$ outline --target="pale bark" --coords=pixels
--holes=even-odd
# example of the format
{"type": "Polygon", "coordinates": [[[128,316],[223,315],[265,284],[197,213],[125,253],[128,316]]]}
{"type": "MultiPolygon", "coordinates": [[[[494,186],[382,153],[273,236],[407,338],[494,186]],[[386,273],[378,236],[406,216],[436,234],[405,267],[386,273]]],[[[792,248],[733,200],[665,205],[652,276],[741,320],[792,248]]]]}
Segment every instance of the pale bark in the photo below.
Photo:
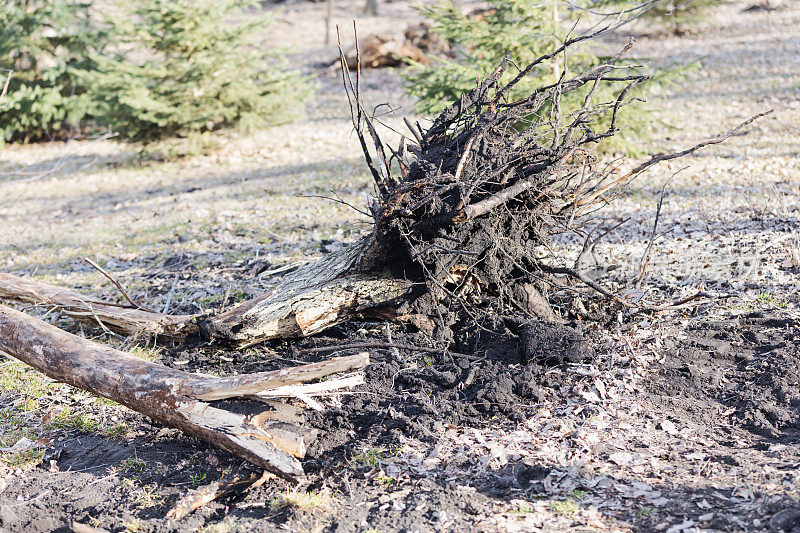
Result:
{"type": "Polygon", "coordinates": [[[345,249],[328,255],[316,262],[305,265],[287,276],[272,294],[264,295],[244,303],[201,324],[201,328],[208,337],[219,342],[245,347],[268,339],[309,336],[352,318],[363,312],[395,304],[410,293],[413,283],[392,277],[385,268],[382,258],[377,254],[372,236],[362,239],[345,249]]]}
{"type": "Polygon", "coordinates": [[[207,339],[228,345],[245,347],[270,339],[309,336],[370,311],[395,304],[410,293],[413,283],[390,276],[371,236],[359,241],[347,248],[327,255],[319,261],[305,265],[287,276],[273,292],[256,297],[216,316],[204,317],[200,315],[167,315],[131,308],[82,295],[78,292],[0,272],[0,299],[13,300],[54,307],[68,317],[131,335],[145,332],[180,341],[199,330],[207,339]]]}
{"type": "Polygon", "coordinates": [[[168,315],[146,311],[109,302],[81,294],[73,290],[59,287],[5,273],[0,273],[0,300],[12,300],[39,305],[55,307],[63,314],[76,320],[131,335],[143,333],[154,334],[164,337],[180,340],[193,333],[197,333],[196,315],[168,315]]]}
{"type": "Polygon", "coordinates": [[[236,477],[227,482],[217,481],[207,485],[191,491],[177,502],[173,508],[166,514],[166,518],[170,518],[178,521],[193,511],[214,500],[235,496],[247,490],[260,486],[268,480],[275,477],[267,471],[262,474],[252,476],[247,479],[240,479],[236,477]]]}
{"type": "MultiPolygon", "coordinates": [[[[113,400],[169,426],[175,427],[243,458],[276,474],[290,479],[302,476],[303,472],[297,457],[302,457],[308,440],[314,436],[307,430],[274,420],[275,414],[246,416],[215,407],[199,398],[219,399],[259,393],[277,387],[310,381],[334,373],[362,368],[369,362],[366,354],[336,358],[319,363],[270,372],[220,378],[189,373],[170,368],[65,332],[40,320],[0,304],[0,350],[26,363],[54,379],[113,400]]],[[[269,413],[279,412],[271,407],[269,413]]]]}

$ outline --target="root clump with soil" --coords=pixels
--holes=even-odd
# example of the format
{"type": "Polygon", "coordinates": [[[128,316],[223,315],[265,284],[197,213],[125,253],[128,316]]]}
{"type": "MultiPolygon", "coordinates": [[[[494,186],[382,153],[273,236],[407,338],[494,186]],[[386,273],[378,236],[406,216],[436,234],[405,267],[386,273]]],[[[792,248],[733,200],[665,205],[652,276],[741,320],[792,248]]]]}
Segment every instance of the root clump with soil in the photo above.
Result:
{"type": "MultiPolygon", "coordinates": [[[[359,91],[359,72],[342,69],[353,121],[368,166],[374,179],[376,195],[370,207],[375,229],[366,239],[369,270],[384,263],[394,277],[412,281],[416,286],[400,307],[401,313],[427,317],[436,323],[435,343],[444,348],[455,342],[457,350],[475,352],[476,330],[501,332],[510,328],[514,337],[527,337],[528,355],[539,353],[525,330],[532,319],[547,323],[564,322],[551,305],[566,295],[588,290],[605,297],[608,316],[615,316],[619,308],[640,311],[649,309],[645,304],[633,304],[613,294],[576,268],[565,266],[566,258],[553,255],[550,246],[555,235],[567,233],[585,241],[584,250],[591,249],[589,225],[595,212],[621,192],[629,182],[655,163],[686,156],[704,146],[723,141],[752,120],[719,137],[680,152],[657,155],[625,172],[624,161],[603,162],[592,154],[597,144],[619,132],[617,118],[620,108],[633,101],[632,90],[649,78],[623,59],[631,44],[602,64],[569,78],[565,69],[555,83],[540,87],[524,99],[510,100],[506,95],[526,76],[574,46],[605,31],[601,30],[565,41],[559,49],[530,63],[508,82],[502,82],[510,62],[508,57],[486,78],[442,112],[427,130],[405,120],[414,140],[402,140],[397,151],[385,146],[376,131],[375,120],[366,110],[359,91]],[[598,103],[592,98],[602,84],[614,87],[615,99],[598,103]],[[571,108],[561,106],[567,93],[579,94],[581,105],[571,108]]],[[[678,304],[691,303],[694,297],[678,304]]]]}
{"type": "Polygon", "coordinates": [[[170,426],[177,427],[289,480],[304,476],[300,461],[309,449],[324,453],[350,441],[357,424],[368,433],[376,420],[390,421],[385,429],[430,436],[444,423],[476,423],[500,415],[516,421],[524,420],[528,407],[547,398],[547,366],[583,361],[595,354],[581,331],[552,309],[570,294],[599,293],[612,317],[621,308],[637,311],[649,309],[616,296],[550,250],[554,236],[570,232],[589,242],[592,232],[585,229],[595,212],[650,166],[725,140],[757,116],[724,135],[679,152],[657,155],[625,172],[620,161],[605,163],[591,155],[596,144],[616,134],[619,108],[631,102],[631,91],[648,78],[622,59],[630,45],[604,63],[571,77],[565,69],[556,81],[519,100],[509,100],[509,91],[527,75],[574,47],[606,30],[566,40],[561,47],[523,67],[510,81],[502,82],[511,62],[507,57],[495,71],[441,113],[426,130],[407,121],[413,141],[403,140],[396,151],[386,146],[376,131],[374,114],[367,113],[360,91],[360,71],[351,74],[341,53],[342,72],[355,130],[376,188],[370,207],[373,231],[354,244],[287,274],[272,294],[264,294],[217,315],[172,315],[99,301],[8,275],[0,275],[0,297],[50,305],[77,319],[126,332],[146,330],[180,341],[195,333],[214,345],[241,348],[267,340],[309,336],[338,327],[340,336],[350,336],[346,323],[365,318],[389,318],[414,325],[396,343],[377,341],[375,335],[362,336],[362,344],[315,346],[316,353],[376,348],[371,367],[366,353],[337,358],[310,356],[314,364],[221,378],[192,374],[136,358],[80,338],[7,308],[0,308],[0,348],[50,376],[117,401],[170,426]],[[364,375],[374,398],[344,402],[337,414],[312,415],[310,423],[324,431],[319,443],[306,431],[296,406],[275,398],[292,398],[315,410],[325,409],[313,396],[364,384],[364,375]],[[616,87],[615,99],[598,103],[592,98],[602,83],[616,87]],[[256,397],[271,406],[261,412],[239,409],[238,402],[256,397]],[[431,357],[409,367],[399,350],[431,357]],[[563,95],[574,92],[581,96],[579,107],[563,108],[563,95]],[[115,360],[114,374],[121,377],[113,386],[102,362],[107,358],[115,360]],[[312,382],[343,371],[354,373],[327,381],[312,382]],[[206,402],[231,400],[217,408],[206,402]],[[431,406],[431,394],[440,402],[431,406]]]}

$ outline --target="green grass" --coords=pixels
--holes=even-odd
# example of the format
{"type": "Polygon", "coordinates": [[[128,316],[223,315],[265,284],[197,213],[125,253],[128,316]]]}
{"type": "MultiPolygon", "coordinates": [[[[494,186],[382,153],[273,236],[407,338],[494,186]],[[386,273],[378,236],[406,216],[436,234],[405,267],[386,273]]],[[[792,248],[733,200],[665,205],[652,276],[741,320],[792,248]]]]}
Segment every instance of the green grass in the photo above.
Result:
{"type": "Polygon", "coordinates": [[[39,409],[38,399],[49,393],[58,389],[60,385],[44,375],[21,362],[14,361],[0,362],[0,389],[10,392],[17,397],[17,402],[25,404],[22,410],[27,411],[39,409]]]}
{"type": "Polygon", "coordinates": [[[789,301],[764,292],[760,292],[756,297],[755,300],[759,307],[766,308],[785,308],[789,305],[789,301]]]}
{"type": "Polygon", "coordinates": [[[130,533],[137,533],[142,530],[142,527],[140,523],[136,521],[130,521],[132,522],[127,522],[124,526],[124,531],[130,533]]]}
{"type": "Polygon", "coordinates": [[[583,490],[578,489],[574,489],[570,494],[571,497],[575,500],[579,501],[585,498],[588,494],[588,492],[583,490]]]}
{"type": "Polygon", "coordinates": [[[144,348],[139,346],[135,346],[129,350],[129,353],[147,361],[156,362],[161,358],[161,354],[159,349],[144,348]]]}
{"type": "Polygon", "coordinates": [[[285,508],[290,508],[305,512],[318,511],[324,511],[328,512],[332,510],[332,505],[333,499],[329,493],[313,491],[308,492],[291,490],[286,492],[275,499],[270,504],[270,508],[276,511],[285,508]]]}
{"type": "Polygon", "coordinates": [[[118,468],[123,472],[129,475],[138,476],[145,472],[147,468],[147,463],[143,460],[137,457],[133,457],[126,459],[120,463],[118,468]]]}
{"type": "Polygon", "coordinates": [[[207,477],[205,473],[201,472],[202,473],[190,474],[190,483],[194,488],[198,487],[203,484],[207,477]]]}
{"type": "Polygon", "coordinates": [[[385,486],[389,486],[395,484],[397,480],[394,477],[385,475],[381,472],[376,478],[381,484],[385,486]]]}
{"type": "Polygon", "coordinates": [[[15,468],[29,466],[40,463],[43,457],[44,451],[40,449],[30,449],[25,451],[16,453],[0,453],[0,465],[15,468]]]}
{"type": "Polygon", "coordinates": [[[107,427],[102,430],[103,435],[110,438],[123,439],[127,436],[129,432],[129,428],[124,424],[116,424],[113,426],[107,427]]]}
{"type": "Polygon", "coordinates": [[[164,498],[157,493],[158,486],[154,484],[140,486],[138,481],[126,478],[122,480],[122,485],[128,489],[131,500],[140,508],[149,508],[160,504],[164,498]]]}
{"type": "Polygon", "coordinates": [[[555,514],[569,518],[573,518],[580,510],[580,505],[574,500],[570,498],[565,498],[564,500],[556,501],[552,501],[550,504],[550,508],[555,514]]]}
{"type": "Polygon", "coordinates": [[[367,448],[360,453],[352,457],[349,462],[351,467],[355,468],[365,466],[370,467],[374,467],[378,465],[381,459],[385,458],[387,454],[386,450],[379,448],[367,448]]]}
{"type": "Polygon", "coordinates": [[[649,518],[652,516],[653,512],[653,508],[644,506],[641,506],[638,510],[636,514],[637,518],[644,519],[649,518]]]}
{"type": "Polygon", "coordinates": [[[99,396],[95,396],[94,403],[98,405],[103,405],[116,406],[120,405],[119,403],[113,400],[103,397],[99,396]]]}
{"type": "Polygon", "coordinates": [[[48,429],[73,429],[88,432],[98,432],[102,429],[100,424],[89,416],[84,414],[74,413],[70,407],[68,407],[56,415],[48,425],[48,429]]]}

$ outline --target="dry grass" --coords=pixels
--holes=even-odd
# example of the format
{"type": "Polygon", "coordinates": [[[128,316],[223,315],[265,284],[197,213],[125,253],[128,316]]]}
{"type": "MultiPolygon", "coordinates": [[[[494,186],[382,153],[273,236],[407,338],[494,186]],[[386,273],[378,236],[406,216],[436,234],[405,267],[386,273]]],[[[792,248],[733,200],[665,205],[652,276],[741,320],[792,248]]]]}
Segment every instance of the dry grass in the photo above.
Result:
{"type": "Polygon", "coordinates": [[[321,491],[310,491],[289,490],[278,497],[270,503],[271,508],[275,510],[285,508],[289,508],[304,512],[312,512],[316,511],[331,512],[334,500],[330,493],[321,491]]]}

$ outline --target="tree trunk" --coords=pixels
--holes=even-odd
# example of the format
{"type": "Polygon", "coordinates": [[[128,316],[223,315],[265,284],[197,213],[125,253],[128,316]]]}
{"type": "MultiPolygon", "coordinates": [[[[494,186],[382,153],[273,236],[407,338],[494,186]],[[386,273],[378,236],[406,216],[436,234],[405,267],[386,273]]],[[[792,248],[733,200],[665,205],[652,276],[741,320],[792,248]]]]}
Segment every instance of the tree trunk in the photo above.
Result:
{"type": "Polygon", "coordinates": [[[219,378],[182,372],[70,334],[28,315],[0,305],[0,350],[24,362],[54,379],[116,401],[166,425],[177,428],[247,460],[285,478],[295,478],[303,475],[301,464],[296,457],[304,455],[308,431],[283,423],[274,423],[277,411],[273,406],[266,412],[251,417],[215,407],[204,401],[238,397],[249,397],[288,385],[311,381],[335,373],[362,368],[369,362],[366,354],[336,358],[323,362],[275,371],[219,378]]]}
{"type": "Polygon", "coordinates": [[[342,250],[327,255],[318,261],[305,265],[287,276],[274,292],[248,301],[228,311],[201,323],[201,329],[208,338],[222,343],[245,347],[268,339],[309,336],[351,318],[360,313],[396,303],[410,292],[412,285],[409,281],[396,279],[389,274],[370,234],[342,250]]]}
{"type": "Polygon", "coordinates": [[[366,312],[395,304],[411,292],[412,282],[391,277],[371,235],[342,250],[327,255],[318,261],[304,266],[286,276],[273,292],[256,297],[216,316],[204,317],[200,315],[166,315],[131,308],[85,296],[73,291],[7,274],[0,273],[0,298],[56,307],[68,316],[81,321],[129,334],[148,333],[179,340],[199,331],[207,339],[231,346],[246,347],[269,339],[309,336],[366,312]]]}
{"type": "Polygon", "coordinates": [[[153,334],[177,340],[181,340],[198,331],[195,322],[197,315],[167,315],[120,305],[84,295],[70,289],[62,288],[0,272],[0,299],[13,300],[39,305],[43,305],[57,308],[65,315],[79,321],[109,329],[129,335],[135,335],[143,333],[153,334]]]}

